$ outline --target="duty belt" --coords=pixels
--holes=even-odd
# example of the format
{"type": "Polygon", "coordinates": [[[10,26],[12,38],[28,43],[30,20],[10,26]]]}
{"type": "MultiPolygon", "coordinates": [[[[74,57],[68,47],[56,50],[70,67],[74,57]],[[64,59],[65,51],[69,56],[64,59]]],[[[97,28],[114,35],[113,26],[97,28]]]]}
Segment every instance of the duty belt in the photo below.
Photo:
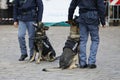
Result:
{"type": "Polygon", "coordinates": [[[29,9],[25,10],[27,9],[21,9],[22,16],[23,15],[25,15],[33,12],[34,9],[30,8],[29,9]]]}
{"type": "Polygon", "coordinates": [[[97,11],[97,9],[92,9],[84,8],[80,8],[79,11],[79,13],[85,13],[89,11],[97,11]]]}

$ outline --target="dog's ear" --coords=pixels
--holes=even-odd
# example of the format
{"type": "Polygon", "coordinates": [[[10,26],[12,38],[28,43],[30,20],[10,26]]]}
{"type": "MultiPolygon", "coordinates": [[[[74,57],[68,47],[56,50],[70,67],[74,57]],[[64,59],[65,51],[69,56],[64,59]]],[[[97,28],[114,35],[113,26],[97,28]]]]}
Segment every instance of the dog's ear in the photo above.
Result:
{"type": "Polygon", "coordinates": [[[39,28],[43,28],[44,26],[43,22],[38,22],[37,25],[39,28]]]}

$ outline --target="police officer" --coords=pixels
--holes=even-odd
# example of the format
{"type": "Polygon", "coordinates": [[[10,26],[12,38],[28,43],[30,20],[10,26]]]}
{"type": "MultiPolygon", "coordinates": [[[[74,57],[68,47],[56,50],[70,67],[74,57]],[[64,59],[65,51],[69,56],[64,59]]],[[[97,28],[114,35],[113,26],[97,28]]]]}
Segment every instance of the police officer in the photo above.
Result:
{"type": "Polygon", "coordinates": [[[26,43],[25,40],[26,30],[28,31],[29,41],[30,57],[31,60],[34,50],[33,51],[34,45],[34,38],[33,40],[35,32],[35,28],[33,27],[33,23],[37,22],[36,21],[40,23],[38,24],[41,24],[43,12],[43,4],[42,0],[14,0],[14,6],[13,10],[14,9],[13,13],[14,15],[13,14],[14,18],[14,26],[17,27],[18,25],[18,38],[20,46],[21,54],[20,59],[19,57],[19,61],[24,61],[27,56],[28,56],[27,51],[26,43]]]}
{"type": "Polygon", "coordinates": [[[77,6],[78,8],[79,6],[79,18],[76,20],[79,22],[80,34],[80,54],[79,56],[80,58],[79,57],[80,61],[79,59],[80,68],[87,68],[87,67],[91,68],[95,68],[97,67],[96,64],[96,56],[98,48],[99,40],[99,27],[98,27],[101,21],[102,26],[105,27],[105,9],[104,0],[72,0],[70,4],[69,10],[68,13],[68,22],[72,21],[74,12],[77,6]],[[86,46],[89,34],[90,34],[91,38],[90,54],[88,58],[88,63],[87,61],[86,50],[86,46]]]}

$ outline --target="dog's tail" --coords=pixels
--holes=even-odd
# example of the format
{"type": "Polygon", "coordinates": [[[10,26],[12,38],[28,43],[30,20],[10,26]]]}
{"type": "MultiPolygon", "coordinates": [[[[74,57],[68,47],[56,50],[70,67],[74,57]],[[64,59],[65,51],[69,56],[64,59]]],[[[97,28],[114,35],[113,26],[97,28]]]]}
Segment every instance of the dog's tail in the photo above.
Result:
{"type": "Polygon", "coordinates": [[[58,67],[54,67],[52,68],[43,68],[42,71],[47,72],[59,71],[63,69],[58,67]]]}

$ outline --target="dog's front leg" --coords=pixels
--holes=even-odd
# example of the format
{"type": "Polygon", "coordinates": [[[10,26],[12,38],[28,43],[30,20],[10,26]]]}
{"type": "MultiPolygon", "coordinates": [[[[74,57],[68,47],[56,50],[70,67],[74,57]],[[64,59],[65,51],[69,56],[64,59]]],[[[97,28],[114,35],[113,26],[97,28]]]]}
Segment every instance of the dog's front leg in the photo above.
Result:
{"type": "Polygon", "coordinates": [[[42,59],[41,55],[42,57],[42,51],[43,51],[42,47],[42,43],[39,47],[39,53],[38,51],[39,55],[38,53],[38,59],[36,61],[37,64],[39,64],[41,59],[42,59]]]}
{"type": "Polygon", "coordinates": [[[38,54],[38,59],[36,61],[37,64],[39,64],[41,59],[42,50],[40,50],[38,54]]]}
{"type": "Polygon", "coordinates": [[[30,62],[33,62],[35,59],[37,51],[36,53],[35,49],[32,57],[30,60],[30,62]]]}
{"type": "Polygon", "coordinates": [[[73,69],[78,67],[77,63],[78,65],[78,54],[76,54],[72,60],[72,62],[68,69],[73,69]]]}

